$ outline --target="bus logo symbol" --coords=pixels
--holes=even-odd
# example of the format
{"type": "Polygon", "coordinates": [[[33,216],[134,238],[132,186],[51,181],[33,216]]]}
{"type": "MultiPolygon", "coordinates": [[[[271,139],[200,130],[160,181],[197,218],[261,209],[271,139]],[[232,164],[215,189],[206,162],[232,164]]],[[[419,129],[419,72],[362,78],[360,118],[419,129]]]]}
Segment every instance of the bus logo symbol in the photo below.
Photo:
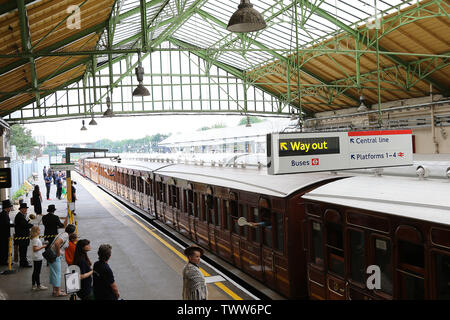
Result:
{"type": "Polygon", "coordinates": [[[318,165],[319,165],[319,159],[317,158],[313,158],[312,160],[312,164],[313,166],[318,165]]]}

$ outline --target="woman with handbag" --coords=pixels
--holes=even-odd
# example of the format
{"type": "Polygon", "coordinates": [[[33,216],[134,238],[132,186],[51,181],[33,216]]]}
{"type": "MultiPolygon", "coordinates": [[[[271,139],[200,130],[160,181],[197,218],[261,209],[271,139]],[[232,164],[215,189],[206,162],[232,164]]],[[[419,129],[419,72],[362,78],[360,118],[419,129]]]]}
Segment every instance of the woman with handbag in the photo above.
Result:
{"type": "Polygon", "coordinates": [[[50,249],[54,252],[56,257],[55,261],[49,263],[50,269],[49,276],[50,274],[50,283],[53,287],[53,296],[56,297],[66,296],[66,293],[61,292],[60,288],[61,284],[61,256],[64,255],[64,250],[68,247],[69,243],[69,235],[76,231],[76,227],[70,223],[65,229],[65,232],[59,234],[51,244],[50,249]]]}
{"type": "Polygon", "coordinates": [[[33,205],[35,214],[38,215],[42,215],[42,196],[38,185],[35,185],[35,187],[33,191],[31,201],[31,205],[33,205]]]}

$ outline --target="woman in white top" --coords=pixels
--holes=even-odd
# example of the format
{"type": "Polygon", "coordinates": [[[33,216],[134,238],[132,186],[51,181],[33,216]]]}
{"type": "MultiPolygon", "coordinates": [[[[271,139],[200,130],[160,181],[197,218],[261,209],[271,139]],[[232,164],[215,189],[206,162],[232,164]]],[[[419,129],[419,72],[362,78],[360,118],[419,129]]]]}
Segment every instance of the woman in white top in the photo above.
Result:
{"type": "Polygon", "coordinates": [[[55,297],[66,296],[66,293],[61,292],[60,288],[61,284],[61,256],[64,255],[64,249],[68,247],[69,243],[68,239],[70,234],[74,233],[76,230],[75,225],[70,224],[65,228],[65,232],[58,235],[52,243],[51,246],[52,251],[54,251],[56,255],[56,260],[52,263],[49,264],[50,270],[49,277],[50,275],[50,282],[53,287],[53,296],[55,297]]]}
{"type": "Polygon", "coordinates": [[[42,244],[41,240],[39,239],[40,231],[39,226],[33,226],[30,231],[32,251],[33,268],[32,281],[32,290],[44,290],[48,288],[40,284],[40,273],[42,265],[43,256],[42,255],[42,250],[47,246],[42,244]]]}

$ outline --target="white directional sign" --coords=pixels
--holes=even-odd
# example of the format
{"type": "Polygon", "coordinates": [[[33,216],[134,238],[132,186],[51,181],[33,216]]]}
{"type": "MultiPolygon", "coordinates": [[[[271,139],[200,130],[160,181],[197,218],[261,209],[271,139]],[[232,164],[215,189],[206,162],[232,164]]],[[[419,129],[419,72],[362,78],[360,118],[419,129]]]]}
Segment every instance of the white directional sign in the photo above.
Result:
{"type": "Polygon", "coordinates": [[[75,164],[73,163],[57,163],[53,164],[50,164],[50,168],[54,170],[60,171],[67,170],[74,170],[75,168],[75,164]]]}
{"type": "Polygon", "coordinates": [[[381,130],[379,131],[337,132],[311,133],[284,133],[269,134],[267,138],[268,174],[279,174],[322,171],[398,166],[413,165],[412,152],[412,130],[381,130]]]}

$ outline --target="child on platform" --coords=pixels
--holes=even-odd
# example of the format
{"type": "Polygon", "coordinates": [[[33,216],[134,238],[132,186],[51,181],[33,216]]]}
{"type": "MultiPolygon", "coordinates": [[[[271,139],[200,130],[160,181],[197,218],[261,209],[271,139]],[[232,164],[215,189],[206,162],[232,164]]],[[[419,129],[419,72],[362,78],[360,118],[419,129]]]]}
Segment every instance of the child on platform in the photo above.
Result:
{"type": "Polygon", "coordinates": [[[40,281],[40,275],[42,264],[43,258],[42,253],[43,253],[42,249],[43,249],[47,246],[42,244],[40,238],[39,240],[40,230],[39,226],[33,226],[30,231],[32,250],[33,269],[32,278],[32,291],[39,290],[44,290],[49,289],[41,284],[40,281]]]}

